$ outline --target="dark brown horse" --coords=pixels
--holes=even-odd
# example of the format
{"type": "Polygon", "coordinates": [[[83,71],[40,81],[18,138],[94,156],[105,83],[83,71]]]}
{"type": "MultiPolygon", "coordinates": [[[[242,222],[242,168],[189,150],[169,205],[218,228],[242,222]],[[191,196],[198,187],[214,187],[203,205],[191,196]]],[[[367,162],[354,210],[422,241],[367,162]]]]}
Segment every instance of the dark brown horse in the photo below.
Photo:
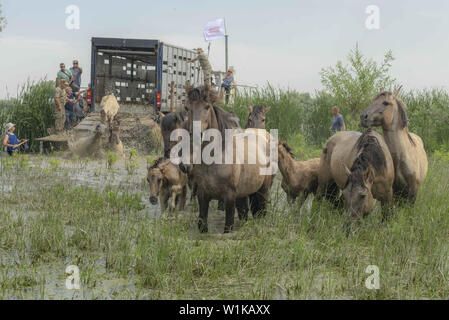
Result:
{"type": "MultiPolygon", "coordinates": [[[[268,143],[266,130],[263,134],[253,133],[245,133],[242,129],[237,129],[241,133],[234,136],[232,142],[233,155],[237,157],[237,143],[240,139],[244,146],[243,152],[245,159],[241,164],[234,161],[233,164],[206,164],[201,160],[201,164],[194,164],[192,172],[195,181],[198,185],[198,197],[200,213],[198,226],[201,232],[208,232],[207,222],[209,206],[209,202],[214,199],[224,201],[226,210],[225,233],[231,232],[234,224],[234,216],[236,206],[241,218],[245,219],[248,213],[244,211],[246,198],[249,197],[251,210],[255,218],[265,214],[266,207],[273,176],[261,174],[261,169],[266,169],[269,162],[267,150],[260,147],[256,139],[265,139],[265,147],[268,143]],[[258,157],[254,165],[247,161],[248,150],[256,150],[258,157]]],[[[192,135],[194,122],[200,122],[202,135],[207,129],[214,129],[221,133],[221,145],[223,152],[221,163],[225,163],[226,129],[235,129],[235,120],[231,114],[214,105],[216,98],[216,94],[206,88],[194,88],[189,90],[187,107],[189,114],[188,127],[192,135]]],[[[201,147],[203,152],[205,147],[203,143],[201,147]]]]}

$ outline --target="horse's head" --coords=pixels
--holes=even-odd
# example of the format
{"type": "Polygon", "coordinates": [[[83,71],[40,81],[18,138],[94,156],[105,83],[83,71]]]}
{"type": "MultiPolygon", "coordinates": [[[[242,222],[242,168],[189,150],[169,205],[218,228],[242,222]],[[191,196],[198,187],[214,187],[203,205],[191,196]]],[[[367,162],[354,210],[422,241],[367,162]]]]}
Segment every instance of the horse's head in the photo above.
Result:
{"type": "Polygon", "coordinates": [[[251,107],[253,106],[248,106],[248,109],[250,113],[248,119],[247,125],[246,128],[251,128],[266,129],[266,123],[265,125],[266,117],[266,113],[268,113],[270,109],[270,107],[257,106],[251,107]]]}
{"type": "Polygon", "coordinates": [[[382,90],[372,101],[370,105],[363,112],[360,117],[360,122],[362,126],[366,128],[380,126],[385,126],[390,127],[395,119],[397,120],[402,128],[407,126],[407,120],[405,112],[404,107],[397,98],[400,92],[401,87],[393,93],[386,91],[382,90]],[[395,115],[400,115],[396,118],[395,115]]]}
{"type": "Polygon", "coordinates": [[[158,198],[163,185],[164,178],[164,174],[163,169],[160,165],[163,159],[158,159],[153,166],[152,166],[148,168],[147,179],[148,182],[150,187],[150,203],[155,206],[158,202],[158,198]]]}
{"type": "Polygon", "coordinates": [[[345,187],[343,193],[344,198],[351,216],[358,220],[359,217],[369,214],[373,210],[374,199],[371,190],[374,179],[374,169],[370,166],[364,170],[360,168],[351,171],[345,165],[346,174],[349,176],[345,187]]]}
{"type": "Polygon", "coordinates": [[[188,100],[187,107],[188,115],[189,131],[192,132],[193,128],[193,122],[201,122],[201,133],[208,129],[215,128],[213,129],[218,129],[218,125],[214,109],[214,103],[216,99],[216,94],[212,91],[207,88],[191,88],[188,93],[188,100]]]}

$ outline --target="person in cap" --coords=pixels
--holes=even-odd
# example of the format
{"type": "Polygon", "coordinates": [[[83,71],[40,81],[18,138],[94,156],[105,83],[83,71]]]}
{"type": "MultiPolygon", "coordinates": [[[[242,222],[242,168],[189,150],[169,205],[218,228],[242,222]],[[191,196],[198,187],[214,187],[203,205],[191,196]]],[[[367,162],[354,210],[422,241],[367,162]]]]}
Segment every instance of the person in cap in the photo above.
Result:
{"type": "Polygon", "coordinates": [[[230,93],[232,86],[235,86],[235,81],[232,68],[227,71],[226,77],[225,77],[221,86],[225,91],[226,95],[226,104],[230,103],[229,102],[229,99],[230,93]]]}
{"type": "Polygon", "coordinates": [[[18,150],[19,150],[20,145],[22,145],[27,142],[29,141],[27,140],[19,140],[15,134],[14,133],[15,129],[15,125],[11,123],[7,123],[5,127],[6,131],[3,141],[3,146],[6,147],[7,153],[11,156],[18,150]]]}
{"type": "Polygon", "coordinates": [[[73,91],[75,93],[79,91],[81,86],[81,77],[83,70],[80,66],[79,68],[79,64],[78,60],[74,60],[73,62],[73,66],[70,70],[72,74],[73,78],[73,82],[71,86],[73,91]]]}
{"type": "Polygon", "coordinates": [[[49,134],[57,134],[63,132],[65,123],[65,105],[67,101],[67,97],[66,88],[68,87],[68,83],[64,80],[61,80],[58,87],[56,88],[55,95],[55,105],[54,110],[55,124],[54,128],[49,130],[49,134]]]}
{"type": "Polygon", "coordinates": [[[57,87],[58,87],[61,81],[66,81],[69,85],[73,82],[74,78],[70,70],[67,70],[65,65],[64,63],[60,63],[60,69],[57,74],[57,87]]]}
{"type": "Polygon", "coordinates": [[[204,83],[206,87],[210,87],[211,86],[211,82],[212,68],[207,56],[206,56],[204,52],[201,48],[197,48],[199,49],[196,49],[198,55],[196,58],[188,60],[187,62],[193,63],[194,62],[199,61],[201,69],[203,70],[204,79],[204,83]]]}

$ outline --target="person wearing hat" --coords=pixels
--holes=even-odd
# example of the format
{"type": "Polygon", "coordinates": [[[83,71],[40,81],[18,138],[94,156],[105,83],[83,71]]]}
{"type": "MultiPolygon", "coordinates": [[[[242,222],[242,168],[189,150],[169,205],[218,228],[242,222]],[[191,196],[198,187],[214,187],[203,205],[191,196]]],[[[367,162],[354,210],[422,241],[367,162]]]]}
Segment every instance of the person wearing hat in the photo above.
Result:
{"type": "Polygon", "coordinates": [[[57,87],[58,87],[60,82],[62,81],[66,81],[69,85],[73,82],[74,78],[70,70],[67,70],[65,65],[64,63],[60,63],[60,69],[58,73],[57,74],[57,87]]]}
{"type": "Polygon", "coordinates": [[[235,86],[235,80],[233,74],[233,70],[231,69],[230,68],[227,72],[225,79],[224,78],[223,82],[221,86],[223,90],[224,88],[226,95],[226,104],[230,103],[229,102],[229,99],[230,93],[232,86],[235,86]]]}
{"type": "Polygon", "coordinates": [[[49,129],[49,134],[57,134],[63,132],[65,123],[65,105],[67,101],[67,96],[66,89],[68,85],[67,81],[61,80],[58,87],[56,88],[54,100],[55,100],[54,114],[55,120],[55,125],[53,129],[49,129]]]}
{"type": "Polygon", "coordinates": [[[73,91],[75,93],[79,91],[81,86],[81,77],[83,70],[79,65],[78,60],[74,60],[73,62],[73,66],[70,70],[72,74],[73,78],[73,82],[71,86],[73,91]]]}
{"type": "Polygon", "coordinates": [[[20,145],[27,142],[29,140],[21,140],[19,141],[17,137],[14,133],[15,129],[15,125],[11,123],[7,123],[5,127],[7,132],[6,133],[3,140],[3,146],[7,148],[7,153],[11,156],[19,149],[19,145],[20,145]]]}
{"type": "Polygon", "coordinates": [[[204,79],[204,83],[206,87],[210,87],[211,85],[211,80],[212,68],[207,56],[206,56],[204,52],[201,48],[197,48],[199,49],[196,49],[198,55],[196,58],[188,60],[187,62],[193,63],[194,62],[199,61],[201,69],[203,70],[204,79]]]}

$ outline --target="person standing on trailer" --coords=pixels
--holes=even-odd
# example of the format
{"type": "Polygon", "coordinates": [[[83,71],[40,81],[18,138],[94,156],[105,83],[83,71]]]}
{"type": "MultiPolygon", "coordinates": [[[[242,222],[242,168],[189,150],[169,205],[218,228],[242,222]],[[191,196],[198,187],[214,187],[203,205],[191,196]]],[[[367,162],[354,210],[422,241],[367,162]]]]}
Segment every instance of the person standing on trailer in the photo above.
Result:
{"type": "Polygon", "coordinates": [[[226,96],[226,106],[229,102],[229,100],[231,89],[234,85],[235,88],[235,81],[232,68],[231,70],[230,68],[227,72],[226,76],[221,86],[223,91],[223,89],[224,89],[226,96]]]}
{"type": "Polygon", "coordinates": [[[212,68],[208,58],[205,54],[203,50],[201,48],[197,48],[199,49],[196,49],[198,55],[196,58],[188,60],[187,62],[192,63],[198,61],[199,61],[201,69],[203,70],[204,79],[204,83],[206,87],[210,87],[211,86],[211,82],[212,68]]]}
{"type": "Polygon", "coordinates": [[[71,86],[74,93],[77,93],[79,90],[80,92],[81,84],[81,76],[83,72],[83,70],[80,66],[79,68],[79,64],[78,60],[74,60],[73,63],[73,67],[70,68],[70,71],[73,77],[73,82],[71,86]]]}

